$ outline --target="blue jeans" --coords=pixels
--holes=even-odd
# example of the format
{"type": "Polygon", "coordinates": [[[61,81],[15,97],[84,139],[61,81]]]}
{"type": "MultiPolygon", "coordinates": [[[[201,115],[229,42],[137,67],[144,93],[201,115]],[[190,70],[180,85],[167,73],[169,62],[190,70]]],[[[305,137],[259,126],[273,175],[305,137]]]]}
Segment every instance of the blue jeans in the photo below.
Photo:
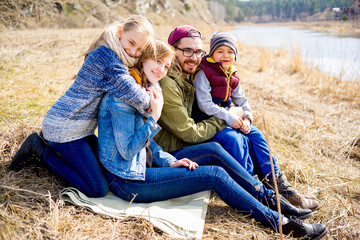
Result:
{"type": "Polygon", "coordinates": [[[177,159],[188,158],[197,162],[200,166],[195,170],[190,170],[187,168],[173,168],[169,167],[157,168],[147,168],[145,181],[123,179],[109,172],[107,173],[107,177],[110,184],[110,190],[114,192],[117,196],[129,201],[136,195],[134,202],[148,202],[159,201],[183,196],[207,190],[214,190],[222,200],[230,206],[246,214],[249,214],[264,225],[276,230],[278,229],[279,216],[277,212],[270,209],[260,202],[256,198],[266,201],[267,196],[273,192],[264,188],[262,184],[253,178],[243,169],[239,163],[217,143],[204,143],[182,149],[172,153],[177,159]]]}
{"type": "MultiPolygon", "coordinates": [[[[254,175],[254,166],[262,172],[256,172],[263,177],[268,177],[272,176],[271,173],[270,153],[269,148],[264,136],[260,130],[254,126],[251,126],[251,130],[249,134],[245,135],[240,132],[240,131],[227,127],[215,135],[212,140],[221,144],[251,175],[254,175]],[[249,147],[245,137],[247,137],[252,145],[252,149],[256,158],[250,156],[249,151],[249,147]]],[[[279,167],[277,164],[277,160],[273,155],[272,157],[274,165],[275,175],[279,175],[279,167]]]]}
{"type": "Polygon", "coordinates": [[[214,165],[222,167],[230,176],[233,179],[242,187],[254,197],[258,200],[264,203],[272,196],[275,194],[273,190],[266,189],[264,185],[260,182],[254,178],[239,163],[219,144],[214,142],[207,143],[195,145],[176,151],[169,153],[178,159],[188,158],[197,163],[201,166],[208,165],[214,165]]]}
{"type": "Polygon", "coordinates": [[[44,153],[43,160],[48,169],[56,174],[61,176],[73,187],[77,188],[89,197],[101,197],[105,196],[109,189],[108,183],[103,171],[102,166],[97,157],[96,148],[97,150],[97,138],[95,135],[91,135],[82,139],[64,143],[48,142],[52,149],[47,146],[44,153]],[[61,156],[55,153],[58,152],[61,156]]]}

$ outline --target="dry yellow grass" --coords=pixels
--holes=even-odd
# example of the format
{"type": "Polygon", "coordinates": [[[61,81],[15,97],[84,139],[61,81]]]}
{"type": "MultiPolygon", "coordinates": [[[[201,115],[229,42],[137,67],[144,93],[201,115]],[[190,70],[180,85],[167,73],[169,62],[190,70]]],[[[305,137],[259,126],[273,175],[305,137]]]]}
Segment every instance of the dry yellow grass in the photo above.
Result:
{"type": "MultiPolygon", "coordinates": [[[[262,117],[265,117],[272,151],[278,159],[279,164],[295,187],[302,193],[312,193],[318,197],[321,207],[308,222],[321,222],[328,225],[330,232],[324,239],[360,239],[360,217],[359,213],[360,191],[360,100],[359,95],[360,87],[358,82],[342,82],[327,76],[314,69],[309,69],[301,62],[289,58],[283,50],[273,53],[263,49],[240,44],[240,53],[237,65],[240,69],[241,83],[253,109],[255,117],[255,125],[264,130],[262,117]],[[294,71],[291,61],[296,61],[298,71],[294,71]]],[[[28,134],[41,128],[42,118],[51,105],[62,95],[71,84],[83,61],[82,53],[101,29],[51,30],[3,31],[0,36],[0,167],[0,239],[170,239],[144,220],[128,219],[121,221],[97,215],[88,210],[63,203],[58,198],[58,194],[66,184],[43,168],[28,168],[18,173],[8,172],[6,168],[14,154],[28,134]]],[[[216,195],[212,195],[204,229],[204,239],[275,239],[280,236],[275,233],[228,207],[216,195]]],[[[158,27],[156,31],[164,41],[171,28],[158,27]]],[[[204,29],[205,43],[208,44],[210,34],[214,29],[204,29]]]]}

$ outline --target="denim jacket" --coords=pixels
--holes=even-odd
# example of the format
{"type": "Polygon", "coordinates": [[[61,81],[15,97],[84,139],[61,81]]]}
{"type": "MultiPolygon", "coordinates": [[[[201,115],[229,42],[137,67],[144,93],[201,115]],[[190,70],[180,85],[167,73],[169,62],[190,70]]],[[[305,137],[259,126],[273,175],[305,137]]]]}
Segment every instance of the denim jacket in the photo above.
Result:
{"type": "Polygon", "coordinates": [[[151,117],[144,122],[142,115],[133,107],[111,94],[107,93],[104,96],[100,104],[99,113],[99,156],[100,160],[107,170],[120,177],[133,180],[145,180],[146,162],[146,145],[150,142],[149,148],[152,152],[153,157],[152,162],[162,167],[168,167],[171,162],[176,161],[174,157],[165,151],[153,141],[153,137],[157,134],[160,128],[156,121],[151,117]]]}

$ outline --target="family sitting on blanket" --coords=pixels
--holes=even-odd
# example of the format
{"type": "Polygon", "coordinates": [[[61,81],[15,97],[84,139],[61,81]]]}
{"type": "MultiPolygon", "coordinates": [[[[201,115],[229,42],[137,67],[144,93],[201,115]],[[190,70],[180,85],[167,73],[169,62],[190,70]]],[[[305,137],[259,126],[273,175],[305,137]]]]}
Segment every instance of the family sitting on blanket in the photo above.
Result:
{"type": "MultiPolygon", "coordinates": [[[[225,134],[226,121],[213,116],[197,123],[191,117],[195,94],[192,79],[205,52],[202,48],[201,32],[190,26],[181,26],[174,29],[169,36],[168,43],[152,39],[154,29],[145,17],[133,16],[120,23],[110,25],[92,44],[86,54],[85,62],[80,70],[74,83],[68,90],[50,109],[44,119],[41,134],[33,133],[24,142],[10,164],[12,170],[18,171],[27,166],[35,163],[45,165],[48,169],[61,176],[71,185],[91,197],[100,197],[105,195],[109,189],[119,197],[134,202],[151,202],[183,196],[206,190],[214,190],[220,198],[230,206],[247,214],[277,232],[282,224],[283,232],[298,237],[317,239],[327,233],[325,224],[308,224],[300,221],[313,215],[311,209],[317,208],[317,203],[314,199],[301,196],[294,190],[281,172],[276,172],[283,195],[279,198],[282,215],[278,215],[276,197],[274,191],[266,187],[249,173],[241,164],[251,161],[249,150],[251,143],[254,149],[254,165],[259,164],[262,171],[262,163],[256,163],[260,158],[255,149],[261,146],[263,151],[269,150],[263,141],[257,145],[252,138],[249,143],[246,137],[250,124],[245,130],[242,107],[231,107],[228,111],[236,116],[237,126],[235,136],[229,139],[232,143],[223,146],[216,142],[216,134],[225,134]],[[294,207],[286,198],[296,196],[298,200],[293,202],[304,208],[294,207]],[[96,126],[100,127],[98,140],[94,133],[96,126]],[[231,146],[238,149],[229,149],[225,146],[231,146]]],[[[209,47],[215,51],[223,46],[228,46],[226,38],[209,47]]],[[[225,69],[229,60],[223,61],[221,57],[219,65],[225,69]]],[[[234,55],[237,50],[233,49],[234,53],[228,51],[225,55],[234,55]]],[[[263,172],[263,176],[269,177],[271,172],[263,172]]],[[[210,55],[213,60],[218,56],[210,55]]],[[[225,75],[230,74],[225,70],[225,75]]]]}

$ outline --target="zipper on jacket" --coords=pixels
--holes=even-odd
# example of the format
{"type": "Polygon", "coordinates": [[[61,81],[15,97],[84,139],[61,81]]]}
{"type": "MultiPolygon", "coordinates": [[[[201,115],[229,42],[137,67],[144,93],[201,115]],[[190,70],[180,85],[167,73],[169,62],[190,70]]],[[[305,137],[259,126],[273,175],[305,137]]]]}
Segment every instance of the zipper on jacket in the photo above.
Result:
{"type": "Polygon", "coordinates": [[[231,71],[228,75],[226,72],[222,67],[221,65],[220,67],[221,69],[224,73],[227,78],[227,88],[225,97],[223,101],[225,102],[228,98],[230,85],[230,78],[232,74],[231,71]]]}

